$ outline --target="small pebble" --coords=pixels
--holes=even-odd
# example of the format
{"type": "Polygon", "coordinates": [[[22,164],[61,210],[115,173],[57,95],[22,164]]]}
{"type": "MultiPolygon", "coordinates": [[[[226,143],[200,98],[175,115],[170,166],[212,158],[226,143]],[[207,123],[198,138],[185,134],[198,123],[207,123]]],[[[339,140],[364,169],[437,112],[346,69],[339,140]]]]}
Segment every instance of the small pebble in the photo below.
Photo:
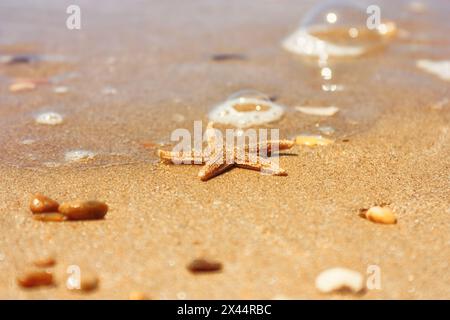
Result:
{"type": "Polygon", "coordinates": [[[21,287],[26,288],[30,288],[44,286],[50,286],[54,284],[54,281],[53,276],[50,272],[44,271],[28,271],[18,277],[17,278],[17,282],[21,287]]]}
{"type": "Polygon", "coordinates": [[[99,282],[99,281],[98,277],[94,274],[90,272],[83,271],[82,276],[81,274],[80,288],[82,291],[89,292],[94,290],[98,288],[99,282]]]}
{"type": "Polygon", "coordinates": [[[349,269],[343,268],[334,268],[328,269],[319,274],[317,278],[315,283],[316,287],[320,292],[325,293],[329,293],[337,291],[342,292],[348,292],[357,293],[361,292],[364,288],[363,277],[360,273],[349,269]]]}
{"type": "Polygon", "coordinates": [[[360,211],[360,215],[368,220],[369,220],[376,223],[387,224],[396,224],[397,220],[394,213],[389,207],[375,206],[368,209],[361,209],[360,211]]]}
{"type": "Polygon", "coordinates": [[[54,257],[52,256],[47,256],[40,258],[33,261],[33,264],[37,267],[42,268],[46,268],[53,267],[56,263],[56,261],[54,257]]]}
{"type": "Polygon", "coordinates": [[[129,300],[149,300],[148,296],[146,294],[142,292],[137,292],[137,291],[135,292],[131,292],[129,295],[129,300]]]}
{"type": "Polygon", "coordinates": [[[187,267],[190,272],[194,273],[213,272],[220,271],[222,268],[222,264],[219,262],[206,259],[202,258],[198,259],[196,259],[191,262],[187,267]]]}
{"type": "Polygon", "coordinates": [[[30,203],[30,210],[34,213],[41,213],[56,212],[58,211],[59,203],[56,201],[39,193],[38,193],[34,195],[33,196],[30,203]]]}
{"type": "Polygon", "coordinates": [[[307,135],[301,135],[296,137],[295,138],[295,143],[299,145],[314,146],[323,146],[328,145],[334,143],[334,141],[330,139],[325,138],[321,136],[307,135]]]}
{"type": "Polygon", "coordinates": [[[36,123],[40,124],[51,125],[58,125],[62,123],[63,121],[63,117],[59,114],[55,112],[46,112],[38,115],[35,119],[36,123]]]}
{"type": "Polygon", "coordinates": [[[65,216],[69,220],[82,220],[103,219],[106,214],[108,210],[108,206],[103,202],[98,201],[94,200],[88,201],[75,201],[62,203],[59,207],[59,212],[65,216]]]}
{"type": "Polygon", "coordinates": [[[79,277],[72,275],[69,276],[66,281],[67,287],[70,290],[89,292],[93,291],[97,289],[99,284],[99,279],[96,274],[88,270],[85,269],[80,272],[79,277]]]}
{"type": "Polygon", "coordinates": [[[17,92],[30,91],[35,89],[36,88],[36,84],[32,82],[26,81],[19,81],[21,82],[16,82],[10,85],[9,87],[9,91],[12,92],[17,92]]]}
{"type": "Polygon", "coordinates": [[[214,61],[219,61],[236,60],[246,60],[246,56],[241,54],[235,53],[224,53],[222,54],[216,54],[212,55],[211,59],[214,61]]]}
{"type": "Polygon", "coordinates": [[[40,214],[33,214],[32,216],[34,220],[48,222],[61,222],[67,220],[66,216],[60,213],[42,213],[40,214]]]}

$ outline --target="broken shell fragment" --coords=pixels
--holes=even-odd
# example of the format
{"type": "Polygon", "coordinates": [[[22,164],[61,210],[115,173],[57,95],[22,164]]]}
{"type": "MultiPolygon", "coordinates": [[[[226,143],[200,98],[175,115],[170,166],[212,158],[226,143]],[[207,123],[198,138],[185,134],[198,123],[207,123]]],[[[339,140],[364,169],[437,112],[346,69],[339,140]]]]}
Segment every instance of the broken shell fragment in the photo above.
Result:
{"type": "Polygon", "coordinates": [[[36,193],[32,198],[30,205],[30,210],[34,213],[41,213],[56,212],[58,211],[59,203],[56,201],[39,193],[36,193]]]}
{"type": "Polygon", "coordinates": [[[62,123],[63,123],[63,117],[59,114],[55,112],[46,112],[39,114],[35,119],[36,123],[40,124],[51,125],[58,125],[62,123]]]}
{"type": "Polygon", "coordinates": [[[75,201],[62,203],[59,207],[59,212],[65,216],[69,220],[88,220],[103,219],[106,214],[108,210],[108,206],[103,202],[98,201],[94,200],[88,201],[75,201]]]}
{"type": "Polygon", "coordinates": [[[334,143],[334,141],[330,139],[325,138],[319,135],[302,135],[295,137],[295,143],[299,145],[314,146],[323,146],[328,145],[334,143]]]}
{"type": "Polygon", "coordinates": [[[450,60],[446,60],[436,61],[432,60],[422,59],[423,60],[418,60],[416,64],[418,68],[419,68],[425,71],[438,77],[443,80],[448,81],[450,81],[450,60]]]}
{"type": "Polygon", "coordinates": [[[358,272],[349,269],[337,267],[325,270],[317,276],[315,283],[316,287],[320,292],[325,293],[329,293],[337,291],[340,292],[349,292],[356,293],[360,292],[364,289],[363,276],[358,272]]]}
{"type": "Polygon", "coordinates": [[[339,108],[333,106],[325,107],[314,107],[302,106],[298,106],[294,108],[304,114],[319,116],[332,116],[336,114],[339,110],[339,108]]]}
{"type": "Polygon", "coordinates": [[[219,262],[207,259],[201,258],[200,259],[196,259],[194,260],[187,266],[188,270],[194,273],[214,272],[219,271],[222,269],[222,264],[219,262]]]}
{"type": "Polygon", "coordinates": [[[397,220],[394,213],[389,207],[375,206],[368,209],[364,209],[360,210],[361,214],[361,216],[373,222],[384,224],[396,224],[397,220]]]}
{"type": "Polygon", "coordinates": [[[19,81],[21,82],[16,82],[10,85],[9,87],[9,91],[12,92],[16,93],[17,92],[21,92],[34,90],[36,88],[36,84],[32,82],[26,81],[19,81]]]}
{"type": "Polygon", "coordinates": [[[50,272],[44,271],[29,271],[17,277],[17,282],[21,287],[26,288],[30,288],[44,286],[49,286],[53,285],[54,281],[53,276],[50,272]]]}

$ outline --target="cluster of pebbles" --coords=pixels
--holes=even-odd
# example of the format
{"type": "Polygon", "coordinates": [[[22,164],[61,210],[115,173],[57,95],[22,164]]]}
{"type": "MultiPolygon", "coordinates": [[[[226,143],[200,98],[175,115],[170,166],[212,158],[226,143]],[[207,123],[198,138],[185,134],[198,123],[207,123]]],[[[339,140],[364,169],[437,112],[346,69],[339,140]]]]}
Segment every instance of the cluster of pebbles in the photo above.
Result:
{"type": "MultiPolygon", "coordinates": [[[[54,287],[58,285],[59,281],[57,281],[52,269],[56,264],[56,259],[52,255],[48,256],[42,257],[33,261],[30,267],[17,276],[17,282],[20,287],[28,289],[42,287],[54,287]]],[[[87,269],[83,269],[83,272],[80,271],[75,277],[71,273],[65,281],[67,289],[72,291],[89,292],[96,290],[99,284],[99,279],[97,275],[87,269]]]]}
{"type": "Polygon", "coordinates": [[[96,200],[80,201],[71,201],[60,204],[56,201],[37,192],[32,198],[30,205],[30,209],[33,214],[33,219],[41,221],[54,221],[77,220],[96,220],[104,218],[108,210],[108,206],[104,203],[96,200]]]}

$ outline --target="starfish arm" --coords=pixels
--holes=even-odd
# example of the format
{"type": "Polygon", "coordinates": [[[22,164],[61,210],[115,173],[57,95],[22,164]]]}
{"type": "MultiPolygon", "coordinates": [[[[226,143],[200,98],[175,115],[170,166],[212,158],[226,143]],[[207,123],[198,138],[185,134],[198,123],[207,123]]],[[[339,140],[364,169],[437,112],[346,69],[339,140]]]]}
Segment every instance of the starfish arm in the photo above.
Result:
{"type": "MultiPolygon", "coordinates": [[[[195,160],[200,158],[195,156],[193,152],[189,153],[178,152],[174,152],[162,150],[158,150],[158,152],[157,153],[161,160],[167,162],[189,163],[194,164],[195,160]]],[[[205,161],[204,157],[200,157],[201,161],[203,164],[205,161]]]]}
{"type": "Polygon", "coordinates": [[[247,152],[254,153],[258,153],[262,151],[266,151],[269,156],[276,145],[278,146],[278,151],[285,150],[289,149],[293,147],[295,143],[293,140],[268,140],[268,141],[257,143],[259,144],[253,145],[249,145],[245,147],[245,151],[247,152]]]}
{"type": "Polygon", "coordinates": [[[236,161],[236,166],[242,168],[259,171],[262,171],[267,174],[279,176],[286,176],[287,172],[283,169],[278,166],[275,166],[272,162],[264,161],[256,163],[248,161],[238,161],[237,163],[236,161]]]}
{"type": "Polygon", "coordinates": [[[233,166],[233,164],[212,162],[213,163],[207,162],[201,169],[198,174],[198,176],[202,181],[206,181],[222,173],[228,169],[233,166]]]}

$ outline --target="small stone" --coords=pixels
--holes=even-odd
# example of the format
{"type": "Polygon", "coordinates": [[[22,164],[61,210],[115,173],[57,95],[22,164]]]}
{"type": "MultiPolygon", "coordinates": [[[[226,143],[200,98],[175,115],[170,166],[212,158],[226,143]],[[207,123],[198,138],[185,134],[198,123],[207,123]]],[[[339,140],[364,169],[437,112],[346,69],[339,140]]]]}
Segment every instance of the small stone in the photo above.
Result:
{"type": "Polygon", "coordinates": [[[79,273],[72,274],[68,277],[66,281],[66,285],[69,290],[89,292],[93,291],[97,289],[99,284],[99,279],[95,273],[88,268],[83,270],[79,269],[79,273]]]}
{"type": "Polygon", "coordinates": [[[69,220],[82,220],[103,219],[106,214],[108,210],[108,206],[103,202],[98,201],[94,200],[88,201],[75,201],[62,203],[59,207],[59,212],[65,216],[69,220]]]}
{"type": "Polygon", "coordinates": [[[220,271],[222,268],[222,264],[219,262],[202,258],[198,259],[196,259],[191,262],[187,267],[190,272],[194,273],[213,272],[220,271]]]}
{"type": "Polygon", "coordinates": [[[48,222],[61,222],[67,220],[66,216],[60,213],[43,213],[39,214],[33,214],[33,216],[32,216],[34,220],[48,222]]]}
{"type": "Polygon", "coordinates": [[[357,293],[361,292],[364,288],[363,277],[360,273],[349,269],[339,267],[335,268],[328,269],[319,274],[317,278],[315,283],[316,287],[319,291],[323,293],[340,292],[346,292],[357,293]]]}
{"type": "Polygon", "coordinates": [[[81,276],[80,287],[81,291],[89,292],[94,290],[98,288],[99,282],[99,281],[98,277],[94,274],[90,272],[83,272],[81,276]]]}
{"type": "Polygon", "coordinates": [[[56,201],[39,193],[36,193],[32,198],[30,204],[30,210],[34,213],[41,213],[56,212],[58,211],[59,203],[56,201]]]}
{"type": "Polygon", "coordinates": [[[20,81],[14,83],[9,86],[9,90],[12,92],[17,92],[30,91],[35,89],[36,88],[36,84],[32,82],[26,81],[20,81]]]}
{"type": "Polygon", "coordinates": [[[35,119],[36,123],[40,124],[51,125],[58,125],[62,123],[63,123],[63,117],[59,114],[55,112],[46,112],[39,114],[35,119]]]}
{"type": "Polygon", "coordinates": [[[17,278],[17,282],[21,287],[26,288],[30,288],[44,286],[50,286],[54,284],[54,281],[53,276],[50,272],[44,271],[28,271],[18,277],[17,278]]]}
{"type": "Polygon", "coordinates": [[[389,207],[375,206],[368,209],[361,209],[360,211],[360,215],[368,220],[369,220],[376,223],[387,224],[396,224],[397,220],[394,213],[389,207]]]}
{"type": "Polygon", "coordinates": [[[56,263],[56,259],[52,256],[44,256],[46,257],[42,257],[33,261],[33,264],[37,267],[42,268],[46,268],[53,267],[56,263]]]}
{"type": "Polygon", "coordinates": [[[148,296],[145,293],[136,291],[137,292],[131,292],[129,295],[129,300],[149,300],[148,296]]]}
{"type": "Polygon", "coordinates": [[[328,145],[334,143],[334,141],[330,139],[325,138],[319,135],[300,135],[295,138],[295,143],[299,145],[313,146],[320,145],[318,146],[323,146],[328,145]]]}

